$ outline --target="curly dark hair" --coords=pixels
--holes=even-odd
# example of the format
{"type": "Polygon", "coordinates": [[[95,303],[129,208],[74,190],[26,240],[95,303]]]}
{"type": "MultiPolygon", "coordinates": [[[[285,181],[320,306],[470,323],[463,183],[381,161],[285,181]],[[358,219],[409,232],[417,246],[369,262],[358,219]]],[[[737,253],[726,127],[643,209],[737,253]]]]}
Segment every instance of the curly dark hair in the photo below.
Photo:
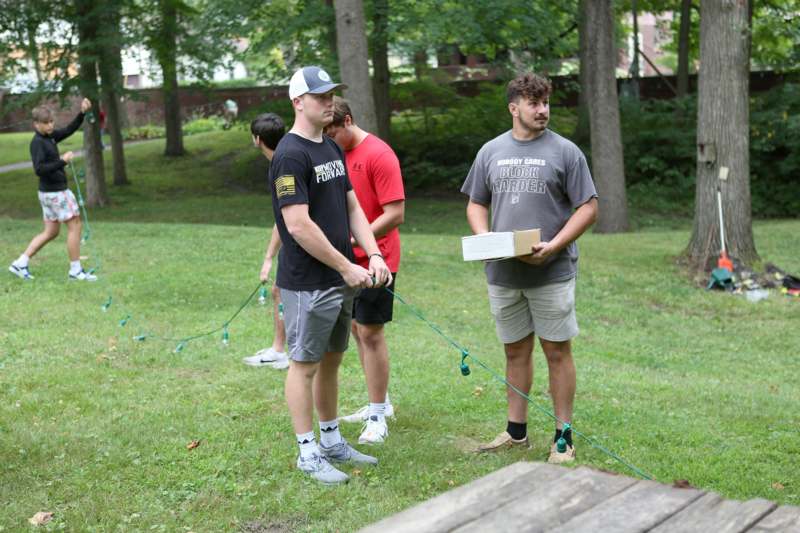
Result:
{"type": "Polygon", "coordinates": [[[508,103],[517,102],[520,98],[524,98],[530,101],[548,99],[552,92],[552,83],[547,79],[534,73],[525,73],[510,81],[507,86],[507,97],[508,103]]]}

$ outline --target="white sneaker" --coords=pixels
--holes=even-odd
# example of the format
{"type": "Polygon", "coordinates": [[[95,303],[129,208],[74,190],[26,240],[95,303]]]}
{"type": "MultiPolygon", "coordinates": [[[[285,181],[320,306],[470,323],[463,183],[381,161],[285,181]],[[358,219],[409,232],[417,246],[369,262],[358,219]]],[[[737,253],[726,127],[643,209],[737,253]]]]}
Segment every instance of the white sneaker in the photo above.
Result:
{"type": "Polygon", "coordinates": [[[269,364],[275,369],[281,370],[288,369],[289,365],[289,360],[288,356],[284,353],[280,353],[278,358],[273,362],[269,364]]]}
{"type": "Polygon", "coordinates": [[[388,436],[388,427],[384,418],[383,420],[379,420],[379,416],[373,415],[366,421],[358,442],[361,444],[382,444],[388,436]]]}
{"type": "Polygon", "coordinates": [[[282,359],[287,359],[285,352],[278,352],[271,347],[260,350],[252,356],[243,358],[244,363],[251,366],[273,366],[273,363],[282,359]]]}
{"type": "Polygon", "coordinates": [[[33,280],[34,278],[30,273],[27,267],[20,267],[13,263],[9,267],[9,272],[18,277],[24,280],[33,280]]]}
{"type": "Polygon", "coordinates": [[[69,272],[69,281],[97,281],[98,277],[93,274],[87,272],[83,270],[75,274],[69,272]]]}
{"type": "MultiPolygon", "coordinates": [[[[365,423],[370,415],[368,415],[369,407],[368,405],[357,410],[355,413],[339,418],[339,422],[354,423],[365,423]]],[[[387,404],[385,411],[385,418],[394,418],[394,409],[392,404],[387,404]]]]}

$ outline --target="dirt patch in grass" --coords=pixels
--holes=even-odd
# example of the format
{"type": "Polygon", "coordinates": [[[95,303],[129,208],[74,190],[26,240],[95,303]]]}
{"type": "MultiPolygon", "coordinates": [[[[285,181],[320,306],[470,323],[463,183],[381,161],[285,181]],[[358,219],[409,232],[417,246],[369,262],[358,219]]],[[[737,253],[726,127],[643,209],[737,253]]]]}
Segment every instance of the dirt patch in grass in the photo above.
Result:
{"type": "Polygon", "coordinates": [[[241,533],[291,533],[300,529],[307,524],[305,520],[297,517],[286,519],[261,519],[248,522],[241,525],[241,533]]]}

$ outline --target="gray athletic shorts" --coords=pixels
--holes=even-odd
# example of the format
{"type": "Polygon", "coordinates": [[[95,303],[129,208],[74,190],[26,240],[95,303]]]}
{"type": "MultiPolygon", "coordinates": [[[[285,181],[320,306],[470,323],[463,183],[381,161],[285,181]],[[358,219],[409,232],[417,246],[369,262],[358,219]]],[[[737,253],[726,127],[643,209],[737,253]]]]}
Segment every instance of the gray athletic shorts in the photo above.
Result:
{"type": "Polygon", "coordinates": [[[578,334],[578,328],[575,311],[575,278],[566,281],[553,283],[539,287],[520,289],[515,289],[489,284],[489,298],[491,311],[495,320],[498,338],[505,344],[516,342],[534,333],[540,338],[548,341],[559,342],[571,339],[578,334]]]}
{"type": "Polygon", "coordinates": [[[289,355],[292,360],[300,362],[320,362],[326,352],[344,352],[348,347],[354,295],[356,291],[346,286],[310,291],[294,291],[280,288],[280,296],[283,304],[285,328],[289,355]]]}

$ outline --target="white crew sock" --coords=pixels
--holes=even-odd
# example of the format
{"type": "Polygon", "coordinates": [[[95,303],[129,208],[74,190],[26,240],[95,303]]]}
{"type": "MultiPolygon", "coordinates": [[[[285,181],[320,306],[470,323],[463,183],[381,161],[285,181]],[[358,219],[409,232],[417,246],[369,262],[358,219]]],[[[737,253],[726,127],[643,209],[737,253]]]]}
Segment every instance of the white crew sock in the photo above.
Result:
{"type": "Polygon", "coordinates": [[[13,264],[19,268],[27,268],[29,264],[30,258],[30,257],[23,253],[24,254],[21,254],[17,260],[15,260],[13,264]]]}
{"type": "Polygon", "coordinates": [[[343,440],[339,429],[338,420],[336,419],[330,421],[319,421],[320,431],[320,442],[323,447],[328,448],[340,443],[343,440]]]}
{"type": "Polygon", "coordinates": [[[80,259],[75,261],[71,261],[70,264],[70,268],[69,272],[70,274],[75,275],[81,272],[82,268],[80,259]]]}
{"type": "Polygon", "coordinates": [[[310,459],[314,454],[318,454],[319,452],[315,438],[315,432],[311,431],[304,434],[296,434],[297,440],[300,450],[300,454],[303,459],[310,459]]]}
{"type": "Polygon", "coordinates": [[[385,421],[385,415],[386,407],[387,403],[371,403],[370,401],[368,411],[368,418],[372,420],[381,421],[385,421]]]}

